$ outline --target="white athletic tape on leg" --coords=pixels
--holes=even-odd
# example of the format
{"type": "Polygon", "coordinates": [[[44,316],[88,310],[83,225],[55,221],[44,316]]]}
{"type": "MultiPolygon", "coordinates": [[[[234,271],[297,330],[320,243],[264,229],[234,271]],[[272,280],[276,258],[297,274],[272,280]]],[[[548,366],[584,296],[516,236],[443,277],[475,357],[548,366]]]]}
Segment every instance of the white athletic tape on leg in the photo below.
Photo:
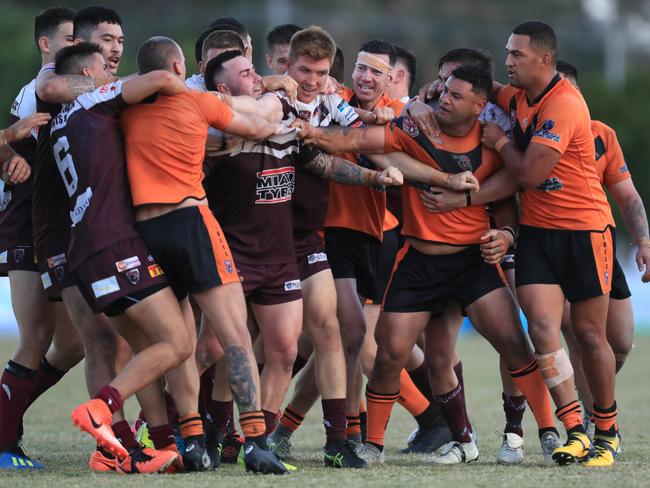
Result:
{"type": "Polygon", "coordinates": [[[540,372],[548,388],[550,389],[555,387],[573,376],[573,368],[566,352],[563,347],[561,349],[549,354],[537,355],[536,356],[540,372]]]}

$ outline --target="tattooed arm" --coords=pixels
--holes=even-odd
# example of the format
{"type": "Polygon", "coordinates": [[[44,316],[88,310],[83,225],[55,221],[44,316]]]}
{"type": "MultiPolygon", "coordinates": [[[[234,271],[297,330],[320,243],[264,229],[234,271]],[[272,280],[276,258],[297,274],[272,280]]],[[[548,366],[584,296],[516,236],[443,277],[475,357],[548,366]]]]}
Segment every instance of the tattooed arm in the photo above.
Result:
{"type": "Polygon", "coordinates": [[[77,96],[94,90],[98,87],[106,83],[114,81],[116,78],[105,78],[100,79],[79,75],[58,75],[51,71],[44,71],[39,74],[36,79],[36,92],[39,98],[48,103],[68,103],[73,101],[77,96]]]}
{"type": "Polygon", "coordinates": [[[648,222],[643,202],[633,183],[632,178],[621,181],[608,189],[620,209],[627,229],[636,242],[638,247],[636,255],[636,259],[639,271],[643,271],[642,282],[650,282],[650,238],[648,222]]]}
{"type": "Polygon", "coordinates": [[[384,133],[385,127],[376,125],[361,128],[339,127],[317,128],[313,127],[308,124],[300,124],[301,130],[299,138],[304,139],[306,143],[312,144],[331,154],[346,152],[350,152],[366,154],[376,154],[384,152],[385,137],[384,133]]]}
{"type": "Polygon", "coordinates": [[[403,180],[401,173],[397,168],[389,167],[380,172],[359,166],[339,157],[320,152],[311,162],[305,165],[306,169],[319,176],[342,184],[372,186],[398,186],[402,184],[403,180]]]}

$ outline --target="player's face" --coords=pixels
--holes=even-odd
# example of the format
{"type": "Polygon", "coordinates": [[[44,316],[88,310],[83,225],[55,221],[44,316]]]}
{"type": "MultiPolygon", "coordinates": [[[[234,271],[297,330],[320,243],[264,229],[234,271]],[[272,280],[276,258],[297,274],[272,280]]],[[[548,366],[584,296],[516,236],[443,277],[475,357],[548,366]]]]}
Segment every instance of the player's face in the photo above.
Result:
{"type": "Polygon", "coordinates": [[[104,22],[98,25],[91,35],[88,41],[99,45],[103,55],[107,63],[108,68],[112,75],[117,75],[119,65],[123,51],[124,36],[120,25],[104,22]]]}
{"type": "Polygon", "coordinates": [[[106,62],[103,56],[98,53],[94,53],[90,65],[84,69],[86,75],[91,76],[97,79],[101,79],[105,78],[111,74],[106,62]]]}
{"type": "Polygon", "coordinates": [[[446,82],[439,100],[439,109],[437,118],[441,126],[452,127],[456,127],[461,124],[466,123],[476,118],[480,112],[480,105],[481,97],[472,91],[472,85],[465,81],[457,79],[452,76],[446,82]]]}
{"type": "Polygon", "coordinates": [[[510,85],[520,88],[524,88],[536,80],[537,72],[542,61],[540,52],[530,45],[530,37],[525,35],[520,35],[512,34],[509,38],[506,47],[506,51],[507,55],[505,64],[510,85]]]}
{"type": "Polygon", "coordinates": [[[460,63],[446,62],[441,67],[439,70],[438,77],[439,82],[438,86],[438,90],[439,94],[442,94],[446,83],[449,78],[450,78],[453,71],[460,66],[460,63]]]}
{"type": "Polygon", "coordinates": [[[288,62],[289,44],[276,44],[273,49],[271,53],[266,55],[267,64],[274,74],[279,75],[283,75],[287,70],[288,62]]]}
{"type": "Polygon", "coordinates": [[[53,36],[48,38],[49,44],[49,50],[51,55],[55,55],[58,51],[65,47],[72,45],[74,43],[73,30],[73,22],[62,22],[57,28],[53,36]]]}
{"type": "Polygon", "coordinates": [[[324,91],[328,79],[331,63],[329,58],[317,60],[305,55],[301,55],[293,62],[289,62],[288,74],[298,83],[298,100],[304,103],[309,103],[316,99],[317,95],[324,91]]]}
{"type": "Polygon", "coordinates": [[[226,72],[225,83],[230,90],[231,94],[236,96],[243,95],[259,98],[263,93],[262,78],[255,71],[253,64],[245,56],[239,56],[223,64],[226,72]]]}
{"type": "MultiPolygon", "coordinates": [[[[356,98],[361,104],[374,106],[384,92],[390,82],[390,74],[382,71],[370,66],[361,63],[357,63],[352,74],[353,88],[356,98]]],[[[389,64],[389,56],[384,54],[376,54],[372,53],[372,55],[381,59],[387,64],[389,64]]]]}

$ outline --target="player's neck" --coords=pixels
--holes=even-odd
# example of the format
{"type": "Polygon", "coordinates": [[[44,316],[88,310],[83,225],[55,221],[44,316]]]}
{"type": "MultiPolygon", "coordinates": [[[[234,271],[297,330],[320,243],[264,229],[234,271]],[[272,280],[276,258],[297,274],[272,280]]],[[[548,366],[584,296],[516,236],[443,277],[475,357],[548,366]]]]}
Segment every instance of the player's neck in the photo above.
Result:
{"type": "Polygon", "coordinates": [[[531,103],[539,97],[549,85],[555,76],[556,71],[550,71],[547,73],[545,73],[538,78],[535,83],[531,83],[531,85],[525,89],[528,101],[531,103]]]}
{"type": "Polygon", "coordinates": [[[460,138],[465,137],[471,133],[473,129],[476,122],[476,118],[466,122],[462,122],[454,125],[445,125],[444,123],[440,123],[440,120],[438,119],[441,131],[446,135],[451,137],[460,138]]]}
{"type": "Polygon", "coordinates": [[[357,96],[357,100],[359,108],[364,109],[362,110],[373,111],[376,106],[381,98],[381,96],[371,101],[364,102],[360,101],[357,96]]]}
{"type": "Polygon", "coordinates": [[[42,53],[41,56],[41,67],[42,67],[50,63],[54,63],[55,61],[55,56],[44,53],[42,53]]]}

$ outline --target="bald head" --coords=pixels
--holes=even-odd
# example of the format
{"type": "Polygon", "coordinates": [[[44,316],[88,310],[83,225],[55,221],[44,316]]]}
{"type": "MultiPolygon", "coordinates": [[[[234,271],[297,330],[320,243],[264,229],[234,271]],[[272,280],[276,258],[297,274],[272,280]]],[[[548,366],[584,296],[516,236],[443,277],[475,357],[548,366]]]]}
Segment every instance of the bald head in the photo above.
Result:
{"type": "Polygon", "coordinates": [[[155,70],[161,70],[174,71],[174,65],[179,62],[184,63],[184,57],[181,48],[173,39],[163,36],[157,36],[147,39],[139,48],[137,54],[138,71],[142,74],[155,70]]]}

